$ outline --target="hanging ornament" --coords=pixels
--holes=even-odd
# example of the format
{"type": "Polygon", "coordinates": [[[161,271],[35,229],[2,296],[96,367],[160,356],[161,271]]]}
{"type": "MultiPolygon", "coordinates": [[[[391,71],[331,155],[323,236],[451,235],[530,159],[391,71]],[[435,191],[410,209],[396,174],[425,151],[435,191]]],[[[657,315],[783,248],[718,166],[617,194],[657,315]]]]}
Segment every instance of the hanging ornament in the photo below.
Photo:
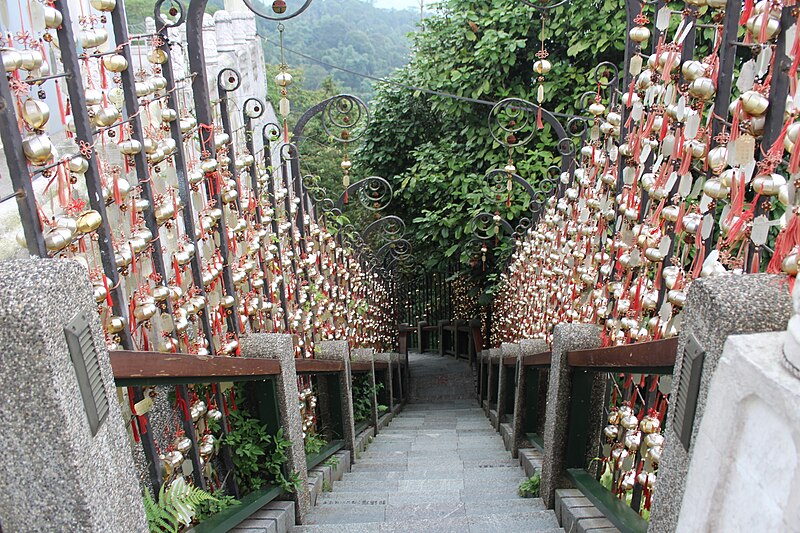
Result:
{"type": "Polygon", "coordinates": [[[536,79],[538,83],[536,94],[536,100],[539,107],[537,114],[537,129],[543,129],[541,106],[544,101],[544,85],[545,77],[552,68],[551,62],[547,60],[549,53],[545,47],[545,22],[546,18],[543,12],[541,20],[542,25],[540,34],[541,40],[541,45],[540,49],[536,54],[537,60],[533,66],[534,73],[538,76],[536,79]]]}
{"type": "Polygon", "coordinates": [[[279,108],[279,112],[283,120],[284,140],[285,144],[289,142],[288,122],[288,116],[290,112],[290,103],[287,97],[288,93],[287,89],[293,82],[292,76],[288,71],[288,66],[285,62],[284,49],[283,34],[285,27],[279,23],[278,28],[280,36],[280,56],[279,73],[275,76],[275,81],[279,88],[280,93],[279,108]]]}

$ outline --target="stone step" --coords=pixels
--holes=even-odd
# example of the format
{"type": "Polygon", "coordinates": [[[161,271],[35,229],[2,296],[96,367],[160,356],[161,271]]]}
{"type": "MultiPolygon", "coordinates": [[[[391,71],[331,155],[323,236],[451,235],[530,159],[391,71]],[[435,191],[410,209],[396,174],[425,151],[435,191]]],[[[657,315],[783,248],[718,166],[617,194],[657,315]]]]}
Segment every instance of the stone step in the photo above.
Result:
{"type": "Polygon", "coordinates": [[[555,521],[555,517],[551,511],[512,513],[505,515],[457,516],[412,520],[402,520],[382,522],[371,521],[319,523],[296,526],[290,529],[290,533],[457,533],[565,533],[555,521]]]}

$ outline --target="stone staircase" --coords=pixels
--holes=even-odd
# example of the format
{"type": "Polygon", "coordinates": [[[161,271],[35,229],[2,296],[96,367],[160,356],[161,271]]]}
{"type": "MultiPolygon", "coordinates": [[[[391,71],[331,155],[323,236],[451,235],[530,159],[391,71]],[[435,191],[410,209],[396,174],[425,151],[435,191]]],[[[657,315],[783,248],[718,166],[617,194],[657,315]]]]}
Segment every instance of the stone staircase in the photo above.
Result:
{"type": "Polygon", "coordinates": [[[546,510],[541,500],[519,498],[517,491],[525,476],[519,464],[504,449],[502,438],[494,431],[474,398],[473,376],[468,364],[434,356],[412,355],[410,366],[412,370],[411,403],[384,429],[341,481],[334,482],[332,492],[322,494],[303,525],[289,529],[294,533],[436,532],[481,533],[563,532],[552,510],[546,510]]]}

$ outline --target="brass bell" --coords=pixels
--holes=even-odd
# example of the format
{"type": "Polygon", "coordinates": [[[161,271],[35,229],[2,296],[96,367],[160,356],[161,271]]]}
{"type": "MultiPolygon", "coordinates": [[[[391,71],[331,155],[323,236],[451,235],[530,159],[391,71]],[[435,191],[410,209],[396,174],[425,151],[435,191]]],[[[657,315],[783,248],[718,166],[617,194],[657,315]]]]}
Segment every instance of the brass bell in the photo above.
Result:
{"type": "Polygon", "coordinates": [[[30,162],[35,165],[43,165],[50,159],[53,148],[52,142],[46,134],[31,134],[24,139],[22,143],[24,153],[30,162]]]}
{"type": "Polygon", "coordinates": [[[17,50],[9,48],[2,48],[0,51],[0,57],[2,55],[3,67],[6,73],[17,71],[22,65],[22,56],[17,50]]]}
{"type": "Polygon", "coordinates": [[[50,112],[49,108],[45,102],[31,98],[25,101],[22,111],[23,118],[30,127],[35,130],[41,129],[48,121],[50,116],[50,112]]]}
{"type": "Polygon", "coordinates": [[[113,10],[116,6],[116,0],[91,0],[91,4],[93,8],[100,11],[109,12],[113,10]]]}
{"type": "Polygon", "coordinates": [[[128,63],[124,56],[117,54],[111,54],[103,57],[103,64],[105,68],[109,71],[113,72],[118,73],[125,71],[128,67],[128,63]]]}

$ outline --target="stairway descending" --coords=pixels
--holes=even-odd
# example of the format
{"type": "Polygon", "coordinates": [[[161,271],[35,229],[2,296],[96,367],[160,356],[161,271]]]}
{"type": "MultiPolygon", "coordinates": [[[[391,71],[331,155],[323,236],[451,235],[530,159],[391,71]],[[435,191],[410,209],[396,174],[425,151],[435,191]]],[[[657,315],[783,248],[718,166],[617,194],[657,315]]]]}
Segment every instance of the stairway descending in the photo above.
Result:
{"type": "Polygon", "coordinates": [[[546,510],[541,500],[520,498],[517,492],[519,484],[525,479],[522,469],[504,448],[502,439],[494,430],[475,400],[472,371],[466,363],[431,355],[411,354],[410,366],[412,373],[411,402],[378,436],[341,481],[334,482],[333,491],[322,494],[303,525],[290,529],[294,533],[420,533],[424,532],[449,533],[500,533],[563,532],[552,510],[546,510]]]}

